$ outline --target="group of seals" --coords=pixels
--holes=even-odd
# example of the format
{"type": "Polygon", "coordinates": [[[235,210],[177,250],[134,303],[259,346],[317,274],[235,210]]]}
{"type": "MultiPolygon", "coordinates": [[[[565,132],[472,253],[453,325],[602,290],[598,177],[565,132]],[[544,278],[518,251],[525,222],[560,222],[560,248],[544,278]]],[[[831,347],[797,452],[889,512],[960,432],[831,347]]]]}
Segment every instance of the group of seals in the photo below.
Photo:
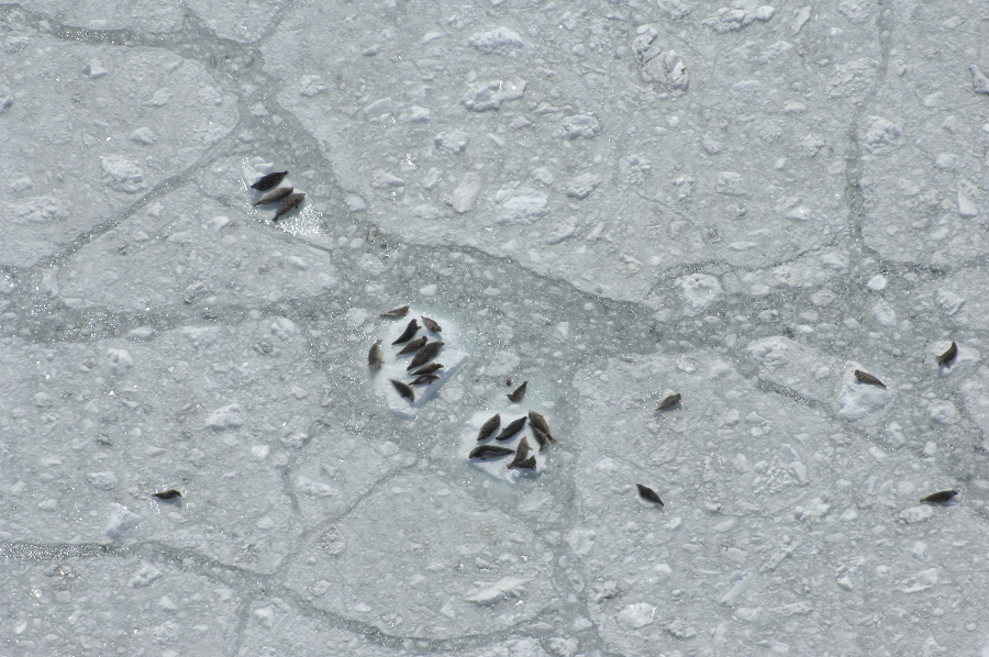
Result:
{"type": "MultiPolygon", "coordinates": [[[[413,339],[421,328],[414,317],[399,338],[392,345],[404,345],[395,355],[400,356],[413,354],[413,358],[406,369],[412,379],[410,383],[392,379],[390,381],[400,396],[408,400],[411,405],[415,400],[415,392],[411,386],[428,385],[440,379],[436,372],[444,367],[441,363],[430,363],[439,353],[445,343],[441,341],[429,342],[429,335],[423,335],[417,339],[413,339]]],[[[368,352],[368,363],[370,371],[377,371],[384,363],[383,340],[378,339],[368,352]]],[[[378,315],[384,319],[400,319],[406,316],[410,307],[404,306],[378,315]]],[[[435,320],[422,316],[424,328],[435,335],[442,332],[442,328],[435,320]]]]}
{"type": "Polygon", "coordinates": [[[265,193],[258,201],[254,202],[253,207],[280,202],[272,221],[277,222],[281,217],[299,206],[305,198],[305,193],[295,192],[293,187],[276,188],[288,174],[288,171],[268,173],[253,184],[251,188],[265,193]]]}

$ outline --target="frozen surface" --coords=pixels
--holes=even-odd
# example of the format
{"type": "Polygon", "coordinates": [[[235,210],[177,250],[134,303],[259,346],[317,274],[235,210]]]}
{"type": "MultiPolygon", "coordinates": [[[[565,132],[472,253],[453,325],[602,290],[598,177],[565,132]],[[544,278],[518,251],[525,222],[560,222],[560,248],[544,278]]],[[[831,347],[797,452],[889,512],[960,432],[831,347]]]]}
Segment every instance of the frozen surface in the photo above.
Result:
{"type": "MultiPolygon", "coordinates": [[[[0,589],[0,656],[146,654],[532,657],[794,655],[989,655],[989,366],[989,265],[989,25],[978,2],[796,4],[671,0],[418,2],[26,0],[0,3],[0,589]],[[481,424],[498,412],[503,426],[533,410],[545,416],[559,442],[538,453],[534,471],[468,459],[481,424]],[[412,317],[439,321],[441,376],[407,402],[389,381],[410,379],[393,342],[412,317]],[[306,201],[277,221],[249,184],[282,169],[306,201]],[[382,338],[385,365],[369,372],[368,349],[382,338]],[[948,488],[961,493],[943,507],[918,501],[948,488]],[[655,489],[664,506],[639,498],[636,483],[655,489]],[[520,403],[505,398],[524,380],[529,388],[520,403]],[[407,304],[409,316],[393,320],[378,315],[407,304]],[[183,497],[163,501],[151,495],[174,487],[183,497]],[[653,410],[675,392],[681,404],[653,410]],[[937,364],[954,340],[958,356],[937,364]]],[[[538,445],[529,426],[503,446],[538,445]]]]}

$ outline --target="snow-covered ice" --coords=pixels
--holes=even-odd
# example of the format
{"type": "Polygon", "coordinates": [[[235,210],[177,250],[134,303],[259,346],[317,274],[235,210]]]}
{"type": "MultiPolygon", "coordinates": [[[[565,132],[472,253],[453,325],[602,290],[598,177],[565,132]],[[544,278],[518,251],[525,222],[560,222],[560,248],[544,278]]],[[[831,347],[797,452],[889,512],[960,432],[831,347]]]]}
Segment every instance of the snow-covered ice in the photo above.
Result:
{"type": "Polygon", "coordinates": [[[760,0],[561,2],[541,0],[319,2],[28,0],[0,5],[0,589],[0,655],[204,654],[516,657],[989,654],[986,532],[989,527],[989,265],[989,64],[979,3],[880,3],[864,0],[793,6],[760,0]],[[498,412],[502,427],[531,411],[544,415],[558,441],[540,452],[532,427],[490,445],[533,448],[535,469],[506,468],[513,458],[469,459],[481,425],[498,412]],[[423,314],[439,322],[439,379],[401,398],[391,380],[411,382],[396,337],[423,314]],[[280,220],[250,185],[267,173],[288,170],[281,184],[307,196],[280,220]],[[380,338],[386,362],[370,372],[367,351],[380,338]],[[919,501],[942,489],[960,493],[945,505],[919,501]],[[636,483],[657,491],[664,505],[641,499],[636,483]],[[379,314],[408,304],[407,317],[386,320],[379,314]],[[506,397],[525,380],[528,393],[517,403],[506,397]],[[680,403],[654,411],[673,393],[680,403]],[[938,364],[953,341],[958,354],[938,364]]]}

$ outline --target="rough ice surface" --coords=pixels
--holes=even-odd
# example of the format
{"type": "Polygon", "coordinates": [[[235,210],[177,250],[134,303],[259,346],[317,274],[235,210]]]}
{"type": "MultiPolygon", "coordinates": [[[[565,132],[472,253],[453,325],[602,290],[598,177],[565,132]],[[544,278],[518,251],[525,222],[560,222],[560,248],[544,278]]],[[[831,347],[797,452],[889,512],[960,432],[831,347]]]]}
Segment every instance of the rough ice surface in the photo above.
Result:
{"type": "MultiPolygon", "coordinates": [[[[989,519],[989,296],[989,105],[984,20],[979,3],[879,3],[863,0],[792,6],[754,0],[575,3],[511,0],[411,2],[26,0],[0,6],[0,589],[0,655],[414,655],[492,657],[989,654],[986,536],[989,519]],[[557,439],[527,471],[468,459],[481,423],[500,412],[503,426],[531,410],[544,414],[557,439]],[[421,313],[442,324],[441,378],[404,401],[388,379],[405,379],[408,359],[389,343],[421,313]],[[278,221],[250,185],[267,172],[281,171],[306,200],[278,221]],[[386,365],[370,373],[367,350],[382,337],[386,365]],[[961,493],[945,506],[918,500],[949,488],[961,493]],[[639,498],[636,483],[655,489],[664,506],[639,498]],[[379,314],[406,304],[409,316],[390,321],[379,314]],[[518,404],[505,397],[524,380],[529,390],[518,404]],[[856,369],[880,378],[885,388],[856,379],[856,369]],[[653,410],[675,392],[680,404],[653,410]],[[958,355],[938,365],[953,341],[958,355]]],[[[537,445],[529,427],[504,446],[537,445]]]]}

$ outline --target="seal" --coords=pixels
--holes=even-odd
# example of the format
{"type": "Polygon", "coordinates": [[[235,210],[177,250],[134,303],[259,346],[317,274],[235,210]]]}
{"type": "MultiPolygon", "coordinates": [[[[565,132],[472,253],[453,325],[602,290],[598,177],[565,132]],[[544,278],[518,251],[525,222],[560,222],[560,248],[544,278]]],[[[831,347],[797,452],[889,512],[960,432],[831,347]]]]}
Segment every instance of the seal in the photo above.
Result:
{"type": "Polygon", "coordinates": [[[945,491],[940,491],[932,494],[920,500],[920,502],[942,504],[947,502],[954,498],[959,493],[954,490],[947,490],[945,491]]]}
{"type": "Polygon", "coordinates": [[[414,402],[415,398],[414,391],[406,383],[392,379],[390,381],[401,396],[407,399],[411,402],[414,402]]]}
{"type": "Polygon", "coordinates": [[[477,441],[480,442],[489,439],[500,426],[500,414],[496,414],[483,424],[478,434],[477,441]]]}
{"type": "Polygon", "coordinates": [[[404,317],[408,312],[410,306],[406,305],[406,306],[383,313],[379,315],[380,318],[391,319],[396,319],[404,317]]]}
{"type": "Polygon", "coordinates": [[[863,371],[855,369],[854,372],[854,376],[859,383],[863,383],[871,385],[875,385],[884,388],[884,389],[888,387],[876,377],[863,371]]]}
{"type": "Polygon", "coordinates": [[[529,422],[531,427],[540,431],[552,442],[557,442],[555,438],[552,437],[549,425],[544,416],[534,411],[530,410],[528,414],[529,422]]]}
{"type": "Polygon", "coordinates": [[[407,368],[408,371],[418,368],[426,364],[436,356],[445,343],[443,342],[432,342],[427,344],[418,351],[410,364],[407,368]]]}
{"type": "Polygon", "coordinates": [[[956,358],[958,351],[956,342],[952,341],[950,348],[938,357],[938,366],[950,365],[952,361],[956,358]]]}
{"type": "Polygon", "coordinates": [[[648,487],[637,483],[636,485],[639,494],[642,498],[655,503],[661,506],[664,506],[663,502],[655,491],[648,487]]]}
{"type": "Polygon", "coordinates": [[[297,192],[283,198],[272,221],[276,222],[284,215],[298,207],[302,202],[306,196],[305,193],[297,192]]]}
{"type": "Polygon", "coordinates": [[[533,435],[540,447],[540,451],[544,451],[550,443],[556,443],[556,439],[544,432],[530,421],[530,428],[532,429],[533,435]]]}
{"type": "Polygon", "coordinates": [[[530,449],[529,443],[525,437],[523,437],[518,446],[516,454],[512,462],[507,466],[508,468],[519,467],[522,462],[526,460],[529,455],[530,449]]]}
{"type": "Polygon", "coordinates": [[[384,363],[382,344],[382,340],[378,339],[370,350],[368,356],[369,369],[372,371],[378,370],[384,363]]]}
{"type": "Polygon", "coordinates": [[[428,340],[427,336],[423,336],[420,338],[409,342],[403,349],[399,351],[397,355],[402,355],[417,352],[425,346],[428,340]]]}
{"type": "Polygon", "coordinates": [[[435,333],[439,333],[442,332],[442,327],[436,322],[428,317],[422,316],[423,322],[428,330],[435,333]]]}
{"type": "Polygon", "coordinates": [[[273,203],[279,201],[290,194],[294,191],[293,187],[284,187],[275,189],[265,194],[256,202],[252,204],[255,207],[262,205],[273,203]]]}
{"type": "Polygon", "coordinates": [[[524,416],[507,425],[496,437],[496,440],[503,441],[510,439],[523,429],[528,418],[524,416]]]}
{"type": "Polygon", "coordinates": [[[417,321],[412,319],[405,330],[397,340],[392,343],[392,345],[401,344],[412,339],[419,328],[417,321]]]}
{"type": "Polygon", "coordinates": [[[469,453],[469,458],[476,458],[484,460],[498,458],[500,458],[514,453],[514,449],[493,445],[482,445],[477,447],[469,453]]]}
{"type": "Polygon", "coordinates": [[[678,405],[681,401],[681,395],[678,393],[665,397],[660,404],[655,410],[656,411],[664,410],[672,407],[678,405]]]}
{"type": "Polygon", "coordinates": [[[536,467],[536,460],[535,456],[531,456],[521,461],[513,461],[507,468],[523,469],[527,469],[534,470],[536,467]]]}
{"type": "Polygon", "coordinates": [[[440,363],[432,363],[428,365],[417,370],[413,372],[411,376],[420,376],[434,373],[440,369],[441,369],[445,366],[440,363]]]}
{"type": "Polygon", "coordinates": [[[526,391],[527,385],[527,381],[524,381],[522,385],[517,388],[516,390],[509,394],[507,396],[510,401],[514,403],[520,402],[524,398],[526,391]]]}
{"type": "Polygon", "coordinates": [[[288,175],[288,171],[281,172],[275,172],[267,174],[251,185],[251,188],[262,192],[267,191],[275,187],[288,175]]]}

